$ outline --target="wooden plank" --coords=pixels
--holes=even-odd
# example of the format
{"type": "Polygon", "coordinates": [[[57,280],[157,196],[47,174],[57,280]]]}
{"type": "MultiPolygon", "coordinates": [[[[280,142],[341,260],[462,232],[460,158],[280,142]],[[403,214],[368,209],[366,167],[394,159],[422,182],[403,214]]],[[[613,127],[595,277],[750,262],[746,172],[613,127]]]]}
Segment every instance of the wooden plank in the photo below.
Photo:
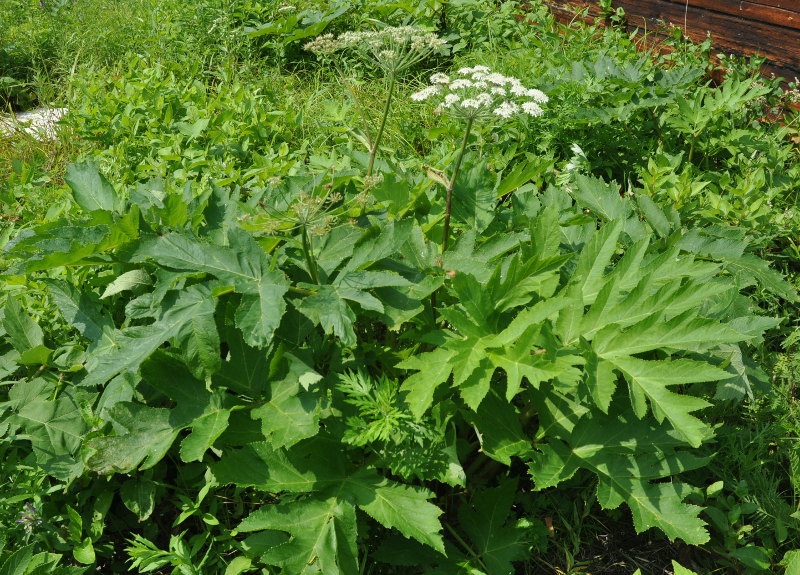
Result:
{"type": "Polygon", "coordinates": [[[795,12],[800,11],[800,7],[798,4],[797,0],[752,0],[754,3],[769,6],[790,10],[795,12]]]}
{"type": "MultiPolygon", "coordinates": [[[[741,3],[755,4],[759,7],[768,8],[776,8],[797,14],[800,14],[800,3],[796,0],[707,0],[709,4],[713,4],[712,9],[722,12],[737,11],[741,3]]],[[[700,7],[698,0],[688,0],[688,4],[691,6],[696,6],[700,7]]],[[[687,0],[670,0],[685,6],[687,4],[687,0]]]]}
{"type": "Polygon", "coordinates": [[[797,9],[793,10],[761,4],[745,0],[734,1],[726,0],[690,0],[687,6],[686,0],[666,0],[678,5],[685,14],[697,8],[701,8],[753,21],[763,22],[790,28],[800,29],[800,6],[794,5],[797,9]]]}
{"type": "MultiPolygon", "coordinates": [[[[683,27],[685,17],[687,26],[686,36],[697,43],[705,40],[707,30],[711,32],[714,45],[714,54],[721,52],[750,56],[756,53],[770,59],[762,67],[762,73],[775,75],[791,80],[800,75],[800,31],[794,28],[780,27],[764,22],[750,22],[746,19],[690,6],[690,10],[686,13],[686,4],[680,0],[614,0],[614,7],[621,6],[625,9],[630,29],[637,28],[647,31],[648,37],[646,44],[648,48],[660,51],[666,47],[666,39],[671,35],[670,24],[683,27]]],[[[586,10],[588,21],[604,22],[596,0],[545,0],[545,4],[550,8],[559,22],[566,24],[575,20],[576,14],[586,10]]],[[[800,9],[800,0],[745,0],[752,4],[780,4],[800,9]]],[[[731,4],[737,4],[744,0],[735,0],[731,4]]]]}
{"type": "Polygon", "coordinates": [[[774,66],[789,70],[800,71],[800,31],[747,20],[699,8],[686,11],[683,6],[664,0],[616,0],[613,6],[621,6],[625,11],[630,25],[650,30],[656,29],[660,21],[671,22],[682,27],[685,19],[686,26],[685,35],[695,41],[703,41],[707,31],[712,33],[712,40],[716,49],[728,52],[742,53],[746,55],[758,54],[769,59],[774,66]]]}
{"type": "MultiPolygon", "coordinates": [[[[796,77],[800,77],[800,69],[776,65],[767,60],[760,68],[760,72],[764,75],[772,75],[783,78],[787,81],[793,81],[796,77]]],[[[669,40],[673,37],[669,32],[665,32],[648,30],[647,42],[646,43],[648,49],[657,52],[665,52],[664,48],[669,48],[669,40]]],[[[715,66],[720,64],[719,59],[714,55],[722,52],[743,55],[740,51],[730,50],[712,50],[711,61],[715,66]]],[[[723,76],[723,72],[715,70],[710,73],[711,78],[716,82],[720,82],[723,76]]]]}

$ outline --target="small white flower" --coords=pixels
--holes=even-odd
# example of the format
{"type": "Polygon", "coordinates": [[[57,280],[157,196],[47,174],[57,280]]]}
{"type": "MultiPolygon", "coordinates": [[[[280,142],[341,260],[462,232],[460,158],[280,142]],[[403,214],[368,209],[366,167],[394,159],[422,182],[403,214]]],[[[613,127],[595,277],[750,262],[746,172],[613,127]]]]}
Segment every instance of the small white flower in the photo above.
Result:
{"type": "Polygon", "coordinates": [[[423,101],[429,98],[434,95],[439,93],[440,89],[439,85],[434,85],[425,88],[411,95],[411,99],[415,101],[423,101]]]}
{"type": "Polygon", "coordinates": [[[470,108],[477,109],[481,107],[481,105],[479,101],[475,99],[466,99],[461,102],[461,107],[464,108],[470,108]]]}
{"type": "Polygon", "coordinates": [[[536,89],[528,89],[525,95],[530,98],[535,102],[539,104],[543,104],[549,101],[549,97],[540,90],[536,89]]]}
{"type": "Polygon", "coordinates": [[[519,112],[519,106],[511,101],[505,100],[497,108],[493,110],[493,113],[499,116],[507,119],[511,117],[519,112]]]}
{"type": "Polygon", "coordinates": [[[489,73],[490,69],[488,67],[481,65],[479,65],[472,68],[473,73],[474,72],[489,73]]]}
{"type": "Polygon", "coordinates": [[[450,84],[450,79],[448,75],[443,73],[433,73],[430,78],[430,84],[450,84]]]}
{"type": "Polygon", "coordinates": [[[475,100],[479,102],[483,106],[487,106],[492,103],[494,99],[491,94],[483,92],[475,96],[475,100]]]}
{"type": "Polygon", "coordinates": [[[498,86],[503,86],[509,79],[501,74],[497,73],[492,73],[485,76],[484,80],[498,86]]]}
{"type": "Polygon", "coordinates": [[[452,90],[456,90],[464,88],[469,88],[474,86],[473,82],[469,80],[465,79],[457,79],[450,83],[449,88],[452,90]]]}
{"type": "Polygon", "coordinates": [[[528,89],[523,86],[517,79],[512,79],[512,84],[510,90],[511,93],[517,96],[527,96],[528,89]]]}
{"type": "Polygon", "coordinates": [[[458,74],[463,75],[468,75],[473,73],[474,69],[469,67],[464,67],[458,70],[458,74]]]}
{"type": "Polygon", "coordinates": [[[506,90],[504,88],[497,86],[491,88],[490,92],[494,95],[505,97],[507,94],[506,90]]]}
{"type": "Polygon", "coordinates": [[[521,107],[522,107],[522,111],[534,117],[538,117],[543,114],[543,110],[539,104],[535,102],[524,102],[521,107]]]}
{"type": "Polygon", "coordinates": [[[448,107],[451,106],[456,103],[460,100],[459,96],[451,93],[452,94],[447,94],[444,99],[444,105],[448,107]]]}

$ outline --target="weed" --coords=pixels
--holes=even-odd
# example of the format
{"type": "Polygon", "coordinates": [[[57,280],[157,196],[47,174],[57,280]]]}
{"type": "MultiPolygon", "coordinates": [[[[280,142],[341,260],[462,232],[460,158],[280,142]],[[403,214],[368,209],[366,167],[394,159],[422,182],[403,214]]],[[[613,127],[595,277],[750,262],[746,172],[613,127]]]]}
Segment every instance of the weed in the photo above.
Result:
{"type": "Polygon", "coordinates": [[[0,567],[26,565],[29,572],[123,571],[334,573],[636,573],[790,572],[800,566],[797,489],[800,484],[799,422],[794,399],[798,248],[796,127],[776,80],[756,78],[749,63],[731,63],[720,86],[707,81],[708,45],[692,46],[675,32],[672,54],[636,51],[653,38],[592,26],[558,26],[543,5],[477,0],[386,2],[344,0],[282,3],[238,0],[30,3],[14,0],[0,16],[0,98],[5,109],[50,104],[70,109],[55,139],[39,140],[20,134],[0,140],[0,195],[3,259],[0,329],[0,450],[2,474],[0,567]],[[351,39],[350,52],[338,68],[316,61],[302,46],[351,39]],[[437,41],[409,51],[416,37],[437,41]],[[785,112],[786,124],[763,121],[785,112]],[[446,39],[453,50],[434,54],[446,39]]]}

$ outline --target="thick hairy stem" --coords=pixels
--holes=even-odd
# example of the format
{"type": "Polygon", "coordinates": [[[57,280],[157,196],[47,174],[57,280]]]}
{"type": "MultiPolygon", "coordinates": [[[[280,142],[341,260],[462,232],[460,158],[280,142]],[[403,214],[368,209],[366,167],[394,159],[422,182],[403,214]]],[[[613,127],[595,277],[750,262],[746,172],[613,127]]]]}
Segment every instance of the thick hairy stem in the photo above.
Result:
{"type": "Polygon", "coordinates": [[[367,169],[367,177],[370,177],[372,174],[374,163],[389,113],[393,96],[395,81],[395,74],[393,73],[389,75],[389,80],[388,93],[383,113],[379,127],[374,140],[371,142],[369,162],[367,169]]]}
{"type": "Polygon", "coordinates": [[[443,235],[442,242],[442,253],[446,252],[449,236],[452,199],[452,193],[456,179],[460,170],[461,165],[466,149],[474,118],[469,118],[467,122],[465,133],[463,139],[451,178],[448,182],[443,235]]]}

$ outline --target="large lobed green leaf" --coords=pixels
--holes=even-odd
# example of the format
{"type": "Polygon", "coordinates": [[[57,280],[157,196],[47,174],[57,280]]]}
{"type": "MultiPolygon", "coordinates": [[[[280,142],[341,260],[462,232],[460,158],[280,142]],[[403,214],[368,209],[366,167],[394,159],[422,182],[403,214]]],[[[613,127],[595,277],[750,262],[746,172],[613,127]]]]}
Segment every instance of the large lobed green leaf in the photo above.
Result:
{"type": "Polygon", "coordinates": [[[474,550],[481,562],[487,568],[486,575],[512,575],[516,572],[513,562],[527,559],[530,555],[531,549],[529,531],[525,523],[513,523],[509,518],[517,489],[517,481],[504,481],[500,486],[485,490],[469,504],[462,505],[459,509],[460,526],[468,535],[474,546],[474,550]]]}
{"type": "Polygon", "coordinates": [[[273,360],[273,376],[269,384],[269,399],[261,406],[251,412],[253,418],[260,421],[264,436],[269,439],[275,448],[290,447],[300,441],[316,435],[319,430],[320,399],[318,390],[310,388],[320,380],[321,376],[295,356],[287,353],[273,360]]]}
{"type": "Polygon", "coordinates": [[[151,260],[169,268],[205,272],[215,277],[225,285],[233,286],[242,296],[235,317],[236,324],[242,332],[247,343],[255,347],[264,347],[269,344],[286,309],[285,295],[289,288],[288,281],[282,273],[271,269],[270,261],[264,251],[249,234],[238,228],[231,228],[228,239],[230,245],[226,246],[215,244],[196,238],[185,232],[175,232],[143,238],[131,256],[131,261],[140,262],[151,260]]]}
{"type": "MultiPolygon", "coordinates": [[[[332,445],[328,440],[307,443],[303,450],[305,455],[273,449],[268,443],[253,444],[226,454],[213,470],[218,482],[249,486],[253,485],[273,493],[309,493],[308,497],[278,508],[289,514],[293,510],[300,516],[306,516],[307,508],[317,509],[321,501],[327,501],[326,505],[356,506],[388,528],[395,528],[403,534],[443,552],[443,542],[439,533],[441,526],[438,520],[441,510],[427,501],[433,496],[428,490],[403,484],[383,478],[375,470],[354,468],[341,454],[329,452],[332,445]]],[[[317,553],[314,542],[304,540],[290,529],[271,522],[279,514],[273,506],[266,506],[245,519],[239,530],[276,529],[290,532],[293,540],[301,540],[307,559],[317,553]],[[263,517],[269,517],[270,523],[262,522],[263,517]]]]}
{"type": "Polygon", "coordinates": [[[109,409],[108,415],[118,431],[113,436],[95,437],[86,442],[86,448],[90,454],[86,460],[89,468],[101,474],[129,472],[135,468],[146,469],[153,466],[162,459],[184,429],[192,430],[181,442],[180,457],[183,462],[199,461],[222,433],[227,429],[232,406],[222,389],[207,390],[202,382],[192,376],[190,371],[181,360],[163,352],[156,352],[142,367],[142,377],[150,386],[175,402],[175,407],[170,409],[150,406],[130,401],[119,401],[109,409]]]}
{"type": "Polygon", "coordinates": [[[245,532],[265,530],[286,531],[292,536],[289,540],[268,550],[260,559],[266,563],[283,567],[286,573],[305,575],[320,573],[336,575],[347,575],[358,572],[357,560],[355,507],[351,504],[333,497],[325,499],[309,499],[302,502],[289,502],[266,506],[252,513],[239,525],[238,530],[245,532]]]}
{"type": "Polygon", "coordinates": [[[682,449],[683,441],[664,426],[618,414],[604,415],[595,414],[592,418],[585,417],[575,426],[569,437],[569,443],[555,440],[539,447],[541,454],[533,458],[529,466],[538,490],[556,485],[572,476],[580,468],[589,469],[597,474],[599,481],[597,490],[599,503],[606,509],[616,508],[624,502],[630,507],[637,532],[656,526],[671,538],[680,538],[690,544],[702,544],[710,538],[699,515],[701,508],[681,502],[690,492],[680,483],[653,481],[705,465],[708,461],[682,449]]]}
{"type": "MultiPolygon", "coordinates": [[[[198,321],[202,321],[203,317],[213,317],[217,303],[206,286],[198,284],[179,291],[170,291],[155,311],[156,321],[146,326],[129,327],[109,334],[111,345],[103,354],[94,356],[87,366],[88,373],[82,382],[85,386],[103,384],[118,374],[138,369],[139,365],[166,341],[175,337],[187,337],[191,336],[198,321]]],[[[203,324],[209,327],[212,323],[203,324]]]]}

